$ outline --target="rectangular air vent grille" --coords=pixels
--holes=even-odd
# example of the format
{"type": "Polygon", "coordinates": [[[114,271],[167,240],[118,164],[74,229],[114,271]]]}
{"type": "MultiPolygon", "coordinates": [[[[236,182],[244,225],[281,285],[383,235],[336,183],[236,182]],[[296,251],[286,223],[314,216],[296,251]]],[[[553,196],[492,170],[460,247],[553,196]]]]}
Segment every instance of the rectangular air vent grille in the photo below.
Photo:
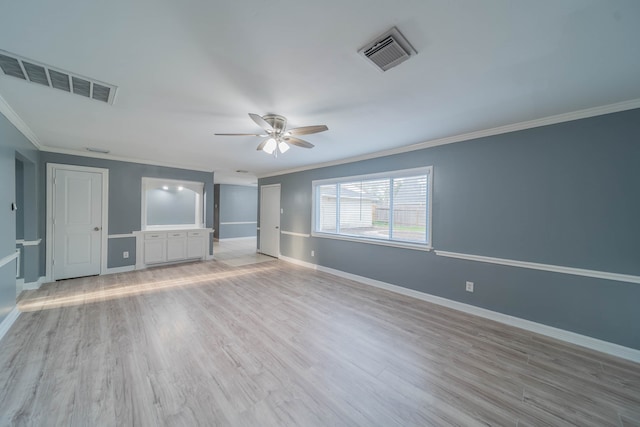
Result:
{"type": "Polygon", "coordinates": [[[0,66],[5,74],[10,76],[17,77],[22,79],[26,79],[23,72],[17,59],[4,55],[0,53],[0,66]]]}
{"type": "Polygon", "coordinates": [[[49,84],[46,73],[45,68],[41,66],[33,64],[23,61],[23,65],[26,73],[30,81],[36,83],[44,85],[49,86],[49,84]]]}
{"type": "Polygon", "coordinates": [[[0,50],[0,69],[7,75],[31,82],[61,90],[95,100],[113,104],[117,87],[112,85],[88,78],[27,59],[11,53],[0,50]]]}
{"type": "Polygon", "coordinates": [[[374,41],[369,43],[358,51],[359,53],[373,63],[379,70],[386,71],[409,59],[409,57],[417,53],[406,39],[402,35],[394,26],[393,28],[380,36],[374,41]]]}

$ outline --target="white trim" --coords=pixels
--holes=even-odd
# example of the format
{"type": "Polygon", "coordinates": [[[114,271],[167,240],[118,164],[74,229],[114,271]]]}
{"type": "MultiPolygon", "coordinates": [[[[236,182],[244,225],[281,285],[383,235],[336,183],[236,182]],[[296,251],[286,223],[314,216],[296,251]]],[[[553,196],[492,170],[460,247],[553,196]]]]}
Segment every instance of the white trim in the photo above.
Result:
{"type": "Polygon", "coordinates": [[[33,241],[28,241],[21,239],[15,241],[17,245],[28,246],[36,246],[40,244],[42,239],[32,240],[33,241]]]}
{"type": "Polygon", "coordinates": [[[22,119],[12,108],[1,95],[0,97],[0,112],[38,149],[42,150],[43,148],[42,144],[36,135],[26,123],[22,119]]]}
{"type": "Polygon", "coordinates": [[[37,146],[41,151],[78,156],[103,159],[108,160],[112,160],[124,162],[174,168],[186,169],[203,172],[214,172],[209,168],[189,164],[157,161],[121,156],[117,156],[109,154],[86,151],[62,148],[46,146],[37,146]]]}
{"type": "Polygon", "coordinates": [[[7,315],[4,320],[0,324],[0,341],[4,337],[14,323],[18,318],[21,312],[18,309],[16,305],[7,315]]]}
{"type": "Polygon", "coordinates": [[[121,273],[130,272],[136,270],[135,265],[127,265],[129,266],[124,266],[118,267],[108,268],[105,274],[110,274],[121,273]]]}
{"type": "MultiPolygon", "coordinates": [[[[311,236],[325,238],[350,241],[387,246],[426,251],[432,250],[433,234],[432,230],[433,194],[433,181],[434,169],[431,165],[423,167],[389,171],[351,176],[344,176],[318,180],[313,180],[311,184],[312,194],[311,236]],[[379,239],[363,236],[315,231],[318,224],[317,212],[321,208],[317,191],[318,187],[329,185],[336,185],[336,209],[340,210],[339,206],[342,199],[339,188],[340,184],[368,180],[384,179],[389,181],[405,177],[417,176],[427,176],[427,196],[426,205],[427,225],[426,242],[408,242],[397,239],[379,239]]],[[[393,209],[393,195],[390,199],[390,209],[393,209]]],[[[338,214],[335,221],[339,231],[338,214]]],[[[389,230],[391,233],[392,225],[389,230]]]]}
{"type": "Polygon", "coordinates": [[[47,283],[46,277],[42,276],[40,277],[39,277],[37,281],[24,283],[24,279],[23,281],[22,288],[23,292],[25,290],[36,290],[40,288],[42,284],[47,283]]]}
{"type": "Polygon", "coordinates": [[[602,279],[616,281],[640,284],[640,276],[591,270],[571,267],[553,265],[530,262],[490,257],[435,250],[436,255],[441,256],[466,260],[482,262],[509,266],[561,273],[589,277],[602,279]]]}
{"type": "Polygon", "coordinates": [[[127,234],[112,234],[108,235],[109,240],[110,239],[121,238],[134,238],[137,236],[133,233],[129,233],[127,234]]]}
{"type": "Polygon", "coordinates": [[[310,234],[293,232],[282,230],[281,229],[281,234],[295,236],[299,237],[308,238],[311,236],[310,234]]]}
{"type": "Polygon", "coordinates": [[[258,237],[256,236],[247,236],[245,237],[224,238],[219,238],[218,241],[229,241],[242,240],[255,239],[258,237]]]}
{"type": "Polygon", "coordinates": [[[257,224],[257,221],[246,221],[244,222],[220,222],[220,225],[238,225],[253,224],[257,224]]]}
{"type": "Polygon", "coordinates": [[[482,308],[395,285],[361,276],[283,256],[280,256],[281,260],[294,264],[331,274],[354,281],[425,301],[491,320],[528,331],[560,340],[635,362],[640,362],[640,350],[638,350],[568,331],[482,308]]]}
{"type": "Polygon", "coordinates": [[[149,177],[142,177],[141,182],[141,229],[144,231],[154,231],[183,229],[204,228],[204,210],[205,206],[204,193],[205,183],[196,181],[168,179],[149,177]],[[147,190],[154,189],[167,186],[167,185],[183,187],[192,191],[196,194],[194,212],[194,223],[189,224],[147,225],[147,190]]]}
{"type": "Polygon", "coordinates": [[[351,236],[340,234],[335,234],[316,232],[310,234],[314,237],[355,242],[358,243],[379,245],[413,250],[426,251],[430,251],[434,248],[430,246],[422,244],[415,244],[408,242],[396,241],[392,240],[374,239],[363,237],[351,236]]]}
{"type": "Polygon", "coordinates": [[[16,248],[15,251],[17,255],[16,262],[16,280],[20,277],[21,273],[20,267],[21,261],[21,251],[24,250],[24,247],[21,249],[16,248]]]}
{"type": "Polygon", "coordinates": [[[257,175],[259,179],[332,166],[350,163],[419,150],[436,146],[454,143],[523,130],[582,119],[640,108],[640,98],[630,100],[612,104],[585,109],[507,125],[488,129],[461,134],[396,148],[333,161],[326,162],[257,175]]]}
{"type": "Polygon", "coordinates": [[[341,184],[347,182],[366,180],[388,179],[393,178],[397,178],[412,177],[418,175],[433,175],[433,165],[430,166],[422,167],[387,171],[356,175],[348,175],[324,179],[312,180],[312,187],[334,184],[341,184]]]}
{"type": "Polygon", "coordinates": [[[19,257],[19,250],[17,249],[11,254],[6,256],[1,259],[0,260],[0,267],[3,267],[8,264],[15,259],[19,257]]]}
{"type": "MultiPolygon", "coordinates": [[[[294,258],[282,255],[281,255],[279,259],[286,262],[307,268],[320,271],[321,266],[294,258]]],[[[337,275],[339,274],[334,274],[337,275]]]]}
{"type": "Polygon", "coordinates": [[[107,269],[108,247],[108,218],[109,184],[109,169],[52,163],[47,163],[46,184],[46,210],[47,214],[46,221],[46,278],[52,278],[53,240],[53,186],[54,182],[53,177],[55,170],[64,170],[84,172],[100,173],[102,177],[102,204],[101,245],[101,263],[100,274],[105,274],[107,269]]]}

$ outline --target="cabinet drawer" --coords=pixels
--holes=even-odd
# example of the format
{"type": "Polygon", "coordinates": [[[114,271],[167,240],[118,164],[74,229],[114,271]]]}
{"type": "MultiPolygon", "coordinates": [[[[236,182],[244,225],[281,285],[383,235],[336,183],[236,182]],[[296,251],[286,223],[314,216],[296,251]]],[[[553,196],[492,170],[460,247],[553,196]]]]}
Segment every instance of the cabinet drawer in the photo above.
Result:
{"type": "Polygon", "coordinates": [[[189,231],[188,234],[189,237],[204,237],[209,232],[205,231],[189,231]]]}
{"type": "Polygon", "coordinates": [[[145,235],[145,240],[164,239],[168,236],[167,235],[166,233],[148,233],[146,234],[145,235]]]}
{"type": "Polygon", "coordinates": [[[185,233],[187,232],[169,232],[168,231],[167,236],[169,239],[181,238],[185,238],[187,234],[185,233]]]}

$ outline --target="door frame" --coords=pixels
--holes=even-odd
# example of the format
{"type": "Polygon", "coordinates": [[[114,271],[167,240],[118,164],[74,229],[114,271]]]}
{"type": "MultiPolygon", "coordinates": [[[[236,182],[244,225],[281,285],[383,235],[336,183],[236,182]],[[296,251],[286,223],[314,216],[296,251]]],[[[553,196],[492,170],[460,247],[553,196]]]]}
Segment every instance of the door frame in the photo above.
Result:
{"type": "MultiPolygon", "coordinates": [[[[275,187],[279,188],[280,198],[278,201],[278,228],[277,251],[277,258],[279,259],[281,254],[280,253],[281,219],[281,212],[282,214],[281,205],[281,183],[273,184],[264,185],[260,186],[260,206],[259,210],[260,216],[260,227],[258,231],[261,231],[262,227],[262,210],[264,205],[263,202],[263,188],[275,187]]],[[[262,253],[261,249],[262,245],[262,237],[260,232],[260,246],[258,249],[260,253],[262,253]]]]}
{"type": "Polygon", "coordinates": [[[54,194],[54,174],[56,170],[65,170],[83,172],[97,173],[101,174],[102,190],[101,257],[100,275],[107,274],[108,240],[108,196],[109,170],[110,169],[53,163],[47,163],[46,180],[46,208],[47,212],[46,221],[46,281],[53,281],[53,250],[54,246],[53,237],[53,216],[54,194]]]}

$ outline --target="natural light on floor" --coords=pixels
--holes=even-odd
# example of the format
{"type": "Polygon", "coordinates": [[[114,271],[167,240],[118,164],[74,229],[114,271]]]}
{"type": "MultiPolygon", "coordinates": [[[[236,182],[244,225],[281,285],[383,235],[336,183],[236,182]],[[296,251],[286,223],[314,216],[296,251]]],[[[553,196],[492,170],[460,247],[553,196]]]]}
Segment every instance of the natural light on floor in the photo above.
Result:
{"type": "MultiPolygon", "coordinates": [[[[158,281],[150,281],[128,285],[122,287],[102,289],[98,289],[94,291],[56,298],[56,295],[48,295],[41,297],[26,300],[18,304],[21,312],[29,312],[66,307],[90,303],[107,301],[137,295],[153,293],[179,287],[186,287],[199,286],[203,284],[210,284],[222,280],[253,274],[259,270],[253,269],[242,269],[244,270],[191,276],[184,278],[180,278],[158,281]]],[[[277,267],[259,268],[260,273],[269,271],[277,267]]],[[[97,282],[95,286],[100,286],[97,282]]]]}

